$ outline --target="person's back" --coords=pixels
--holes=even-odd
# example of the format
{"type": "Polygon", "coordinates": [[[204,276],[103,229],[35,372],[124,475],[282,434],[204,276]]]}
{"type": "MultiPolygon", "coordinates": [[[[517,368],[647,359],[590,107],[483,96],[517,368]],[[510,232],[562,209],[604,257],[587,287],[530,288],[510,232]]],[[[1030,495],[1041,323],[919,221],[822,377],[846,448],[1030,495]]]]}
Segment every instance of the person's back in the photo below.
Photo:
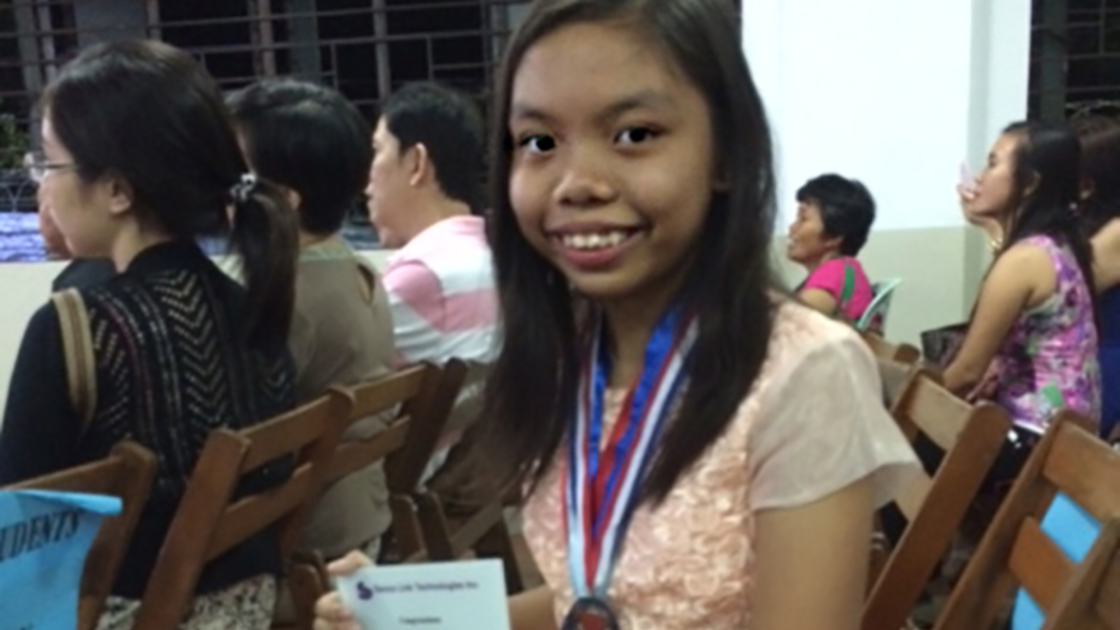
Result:
{"type": "MultiPolygon", "coordinates": [[[[373,137],[374,156],[367,191],[369,216],[384,246],[401,249],[390,260],[383,279],[392,306],[397,363],[403,365],[426,361],[442,365],[453,358],[467,361],[475,372],[485,373],[496,357],[498,296],[495,288],[491,255],[481,214],[483,170],[483,124],[478,111],[464,95],[431,83],[417,83],[398,90],[385,101],[373,137]]],[[[457,400],[440,447],[425,477],[441,466],[449,451],[475,416],[481,391],[477,388],[462,392],[457,400]]]]}
{"type": "MultiPolygon", "coordinates": [[[[299,402],[309,401],[321,395],[332,385],[358,385],[388,374],[393,368],[392,322],[387,293],[375,273],[337,236],[302,250],[297,268],[295,309],[290,343],[298,371],[296,389],[299,402]]],[[[378,461],[361,471],[339,480],[325,490],[303,536],[302,544],[320,550],[328,558],[336,558],[353,548],[376,549],[380,537],[391,525],[388,489],[382,462],[378,461]]],[[[387,418],[378,416],[360,421],[349,428],[342,439],[361,439],[370,437],[385,427],[387,418]]]]}
{"type": "Polygon", "coordinates": [[[998,379],[997,400],[1019,425],[1032,426],[1041,432],[1055,413],[1067,407],[1093,418],[1100,417],[1100,382],[1097,355],[1098,345],[1091,290],[1071,250],[1048,235],[1036,235],[1021,242],[1045,250],[1054,267],[1057,283],[1055,291],[1039,306],[1025,310],[1019,315],[1001,346],[996,358],[998,379]]]}
{"type": "MultiPolygon", "coordinates": [[[[155,452],[159,463],[154,485],[98,627],[104,630],[131,627],[167,530],[212,429],[243,429],[291,409],[295,402],[294,371],[286,343],[291,318],[297,236],[294,215],[277,188],[249,174],[216,84],[188,54],[160,42],[111,42],[89,48],[68,64],[45,92],[41,153],[30,168],[41,174],[40,195],[75,258],[108,258],[122,273],[102,284],[57,294],[32,317],[21,344],[0,434],[0,485],[72,467],[107,455],[116,443],[131,438],[155,452]],[[206,236],[227,236],[246,279],[243,286],[224,275],[197,245],[206,236]],[[91,347],[93,370],[73,352],[91,347]]],[[[206,564],[181,627],[268,628],[282,559],[273,531],[267,529],[206,564]]],[[[285,479],[291,462],[282,458],[249,475],[238,493],[264,490],[285,479]]]]}
{"type": "Polygon", "coordinates": [[[871,283],[858,259],[851,257],[842,257],[826,261],[815,268],[798,288],[798,294],[811,290],[825,291],[836,303],[836,316],[848,322],[856,322],[861,318],[873,299],[874,295],[871,283]]]}
{"type": "Polygon", "coordinates": [[[1113,287],[1098,297],[1100,320],[1099,359],[1102,384],[1101,419],[1100,434],[1107,439],[1115,439],[1116,428],[1120,425],[1120,386],[1120,348],[1120,287],[1113,287]]]}
{"type": "Polygon", "coordinates": [[[298,371],[296,391],[300,404],[322,395],[333,384],[355,385],[368,382],[391,372],[393,364],[392,321],[388,295],[376,272],[338,236],[304,248],[297,263],[296,300],[290,343],[298,371]]]}
{"type": "MultiPolygon", "coordinates": [[[[96,364],[98,404],[88,424],[73,427],[78,439],[70,460],[76,464],[106,457],[117,442],[132,438],[156,453],[159,464],[152,491],[123,564],[113,593],[130,598],[141,598],[150,571],[209,432],[217,428],[242,429],[291,409],[294,403],[294,369],[282,345],[269,352],[248,348],[241,338],[238,322],[245,305],[245,291],[219,269],[192,243],[175,242],[149,248],[136,257],[124,273],[101,285],[79,291],[88,313],[96,364]]],[[[266,532],[207,566],[199,582],[199,592],[212,592],[264,572],[277,573],[281,570],[272,539],[266,532]]],[[[263,469],[244,490],[257,489],[283,480],[291,466],[282,462],[263,469]]],[[[44,310],[40,316],[53,333],[58,330],[57,315],[44,310]]],[[[31,389],[50,385],[26,383],[31,389]]]]}
{"type": "Polygon", "coordinates": [[[487,243],[482,218],[474,216],[459,216],[445,219],[429,228],[411,241],[392,258],[384,278],[393,311],[395,335],[404,341],[397,347],[398,361],[405,364],[427,361],[443,363],[452,358],[483,364],[492,362],[496,352],[497,300],[494,283],[491,252],[487,243]]]}
{"type": "MultiPolygon", "coordinates": [[[[249,164],[255,172],[282,187],[292,200],[299,217],[300,237],[293,319],[289,340],[297,371],[296,392],[299,404],[321,397],[332,385],[357,386],[387,374],[393,369],[393,326],[388,296],[375,271],[339,236],[346,216],[366,185],[372,157],[369,126],[357,109],[335,90],[296,80],[263,80],[227,98],[249,164]]],[[[355,547],[372,549],[391,522],[387,485],[381,461],[329,485],[321,497],[301,540],[303,546],[319,550],[330,560],[355,547]]],[[[368,438],[385,426],[386,418],[374,417],[355,423],[343,439],[368,438]]]]}
{"type": "Polygon", "coordinates": [[[1116,176],[1120,168],[1120,120],[1101,116],[1091,116],[1073,122],[1082,144],[1081,169],[1081,220],[1084,233],[1090,237],[1093,250],[1096,288],[1098,292],[1098,320],[1100,328],[1100,359],[1102,384],[1101,436],[1110,439],[1120,422],[1120,177],[1116,176]]]}

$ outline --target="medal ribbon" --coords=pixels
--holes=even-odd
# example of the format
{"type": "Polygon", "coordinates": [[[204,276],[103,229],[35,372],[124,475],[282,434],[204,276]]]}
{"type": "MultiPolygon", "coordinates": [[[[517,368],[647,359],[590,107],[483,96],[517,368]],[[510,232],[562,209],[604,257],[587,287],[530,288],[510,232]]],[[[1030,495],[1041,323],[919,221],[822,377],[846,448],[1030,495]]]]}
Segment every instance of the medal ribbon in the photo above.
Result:
{"type": "Polygon", "coordinates": [[[666,420],[685,372],[685,366],[698,332],[696,320],[681,326],[681,308],[673,307],[658,322],[646,347],[641,375],[635,387],[629,392],[609,442],[601,455],[600,446],[603,430],[604,396],[610,367],[608,354],[602,341],[603,331],[601,317],[595,324],[587,360],[579,386],[575,423],[570,424],[567,482],[565,486],[565,521],[567,528],[570,578],[577,597],[594,596],[605,599],[613,570],[629,520],[636,506],[644,474],[656,449],[657,438],[666,420]]]}

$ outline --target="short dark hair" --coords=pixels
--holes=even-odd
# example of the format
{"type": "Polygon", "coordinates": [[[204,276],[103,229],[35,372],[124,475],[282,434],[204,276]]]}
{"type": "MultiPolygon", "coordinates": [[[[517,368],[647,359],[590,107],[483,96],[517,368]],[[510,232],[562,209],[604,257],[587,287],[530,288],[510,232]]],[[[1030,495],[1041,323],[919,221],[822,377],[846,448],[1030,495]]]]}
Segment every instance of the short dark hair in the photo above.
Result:
{"type": "Polygon", "coordinates": [[[815,203],[818,207],[826,236],[841,238],[840,253],[846,256],[856,256],[865,244],[875,217],[875,202],[869,191],[861,182],[834,174],[825,174],[807,181],[797,192],[796,198],[799,203],[815,203]]]}
{"type": "Polygon", "coordinates": [[[435,168],[435,177],[445,195],[469,205],[472,211],[480,212],[482,203],[481,189],[484,164],[484,124],[479,110],[466,95],[454,90],[431,82],[411,83],[392,94],[384,101],[381,112],[388,129],[398,141],[402,152],[418,144],[424,145],[435,168]]]}
{"type": "Polygon", "coordinates": [[[300,223],[305,231],[315,234],[331,234],[341,229],[345,216],[367,184],[372,156],[369,125],[357,108],[335,90],[308,82],[289,79],[267,79],[251,85],[229,96],[227,101],[242,137],[250,164],[262,177],[295,190],[301,198],[300,223]]]}

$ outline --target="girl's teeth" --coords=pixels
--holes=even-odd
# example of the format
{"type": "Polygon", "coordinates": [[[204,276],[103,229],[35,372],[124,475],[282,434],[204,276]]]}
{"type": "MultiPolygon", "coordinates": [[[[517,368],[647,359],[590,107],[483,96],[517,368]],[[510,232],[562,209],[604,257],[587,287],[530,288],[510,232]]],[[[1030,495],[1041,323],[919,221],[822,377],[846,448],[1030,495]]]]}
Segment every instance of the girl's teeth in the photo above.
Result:
{"type": "Polygon", "coordinates": [[[614,231],[605,233],[579,234],[572,234],[563,236],[562,239],[564,246],[576,249],[598,249],[617,246],[627,239],[627,235],[622,231],[614,231]]]}

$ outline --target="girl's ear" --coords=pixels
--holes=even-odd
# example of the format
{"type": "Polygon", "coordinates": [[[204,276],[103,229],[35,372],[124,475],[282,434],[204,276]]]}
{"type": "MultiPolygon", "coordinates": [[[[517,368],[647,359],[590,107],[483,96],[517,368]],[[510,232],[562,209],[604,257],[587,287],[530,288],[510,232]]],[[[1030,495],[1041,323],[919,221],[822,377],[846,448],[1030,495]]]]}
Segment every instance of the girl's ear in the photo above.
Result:
{"type": "Polygon", "coordinates": [[[1022,195],[1024,198],[1033,194],[1039,187],[1041,180],[1040,174],[1036,171],[1032,171],[1026,186],[1024,188],[1022,195]]]}

